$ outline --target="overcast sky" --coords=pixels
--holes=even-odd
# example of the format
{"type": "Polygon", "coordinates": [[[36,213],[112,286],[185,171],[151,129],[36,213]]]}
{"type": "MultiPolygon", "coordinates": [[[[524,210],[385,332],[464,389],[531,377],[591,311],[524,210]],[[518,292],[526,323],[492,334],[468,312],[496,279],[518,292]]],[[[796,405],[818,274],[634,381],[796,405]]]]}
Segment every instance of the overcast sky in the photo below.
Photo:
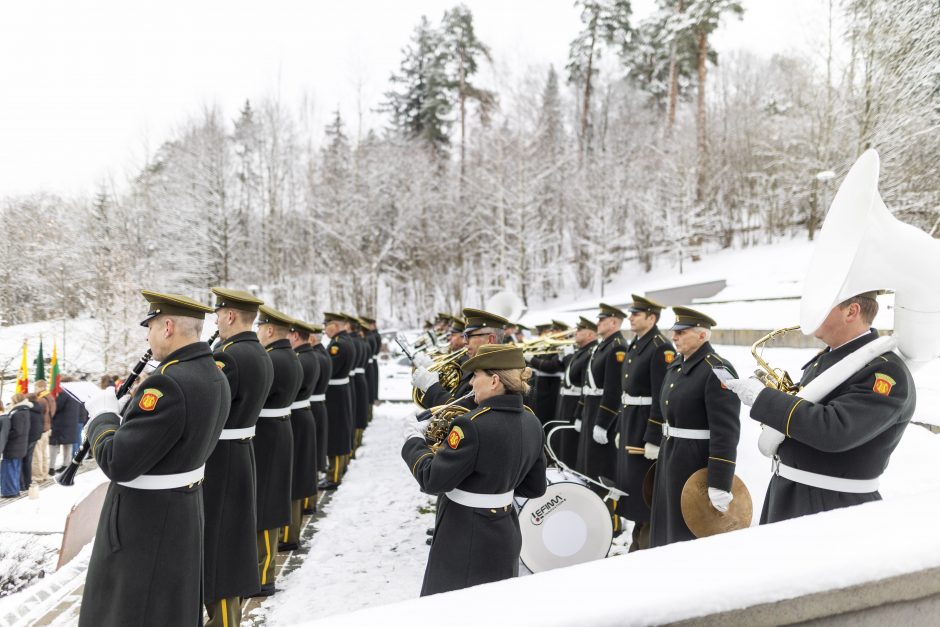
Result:
{"type": "MultiPolygon", "coordinates": [[[[130,0],[26,0],[0,3],[0,196],[45,190],[66,194],[90,193],[105,176],[121,180],[181,122],[208,104],[218,105],[228,119],[233,119],[244,101],[277,94],[291,108],[308,96],[319,129],[331,111],[339,107],[354,129],[359,91],[366,110],[379,104],[390,73],[398,67],[402,49],[423,13],[434,23],[457,1],[411,0],[287,1],[204,0],[149,2],[130,0]]],[[[464,0],[473,13],[480,38],[490,46],[497,64],[515,73],[564,66],[569,42],[579,29],[578,13],[571,0],[464,0]]],[[[767,55],[783,51],[814,49],[825,31],[825,0],[744,0],[747,11],[742,21],[729,20],[714,39],[720,52],[743,48],[767,55]]],[[[648,14],[654,0],[633,0],[635,18],[648,14]]],[[[364,126],[378,126],[383,120],[374,114],[366,117],[364,126]]]]}

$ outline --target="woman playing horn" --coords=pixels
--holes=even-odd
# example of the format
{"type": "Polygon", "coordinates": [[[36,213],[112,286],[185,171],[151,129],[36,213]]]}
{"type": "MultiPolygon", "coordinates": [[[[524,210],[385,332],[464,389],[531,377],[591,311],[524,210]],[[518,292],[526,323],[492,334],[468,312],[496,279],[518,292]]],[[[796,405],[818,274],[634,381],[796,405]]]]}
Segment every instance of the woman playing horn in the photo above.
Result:
{"type": "Polygon", "coordinates": [[[543,439],[540,421],[523,404],[523,396],[528,390],[528,374],[521,349],[510,346],[495,344],[481,346],[475,356],[461,366],[465,374],[473,373],[471,383],[477,408],[456,418],[442,446],[435,453],[425,438],[423,424],[409,421],[401,454],[424,492],[444,495],[439,502],[435,531],[421,592],[423,596],[517,576],[521,541],[518,519],[512,504],[514,494],[526,497],[542,496],[546,489],[546,463],[542,448],[543,439]]]}

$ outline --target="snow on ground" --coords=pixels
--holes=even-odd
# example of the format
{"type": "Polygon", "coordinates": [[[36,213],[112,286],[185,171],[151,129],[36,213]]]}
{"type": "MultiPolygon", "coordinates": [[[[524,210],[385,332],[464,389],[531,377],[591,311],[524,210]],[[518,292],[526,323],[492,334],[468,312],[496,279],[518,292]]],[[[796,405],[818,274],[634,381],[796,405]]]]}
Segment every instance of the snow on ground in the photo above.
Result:
{"type": "MultiPolygon", "coordinates": [[[[394,605],[350,616],[343,613],[417,598],[427,556],[425,529],[433,525],[433,515],[420,513],[432,500],[422,494],[399,456],[402,424],[412,416],[411,404],[383,404],[366,432],[364,448],[328,507],[328,515],[320,521],[307,561],[302,567],[278,583],[285,590],[263,606],[268,625],[289,625],[342,614],[324,624],[403,624],[406,613],[428,615],[446,608],[464,608],[446,615],[461,625],[482,620],[479,615],[464,613],[465,608],[482,608],[490,616],[499,611],[500,623],[530,624],[537,618],[522,608],[509,611],[507,598],[528,598],[534,588],[512,588],[511,594],[479,587],[432,607],[394,605]]],[[[695,605],[725,609],[748,606],[750,599],[764,598],[772,588],[784,598],[823,586],[854,583],[881,571],[867,562],[872,542],[891,527],[876,516],[894,516],[878,510],[863,510],[851,517],[855,529],[834,549],[829,540],[840,534],[845,514],[830,518],[812,517],[782,530],[751,529],[757,536],[735,534],[622,557],[610,557],[594,570],[565,569],[523,578],[538,581],[534,589],[553,592],[542,597],[546,605],[557,599],[600,598],[606,585],[613,598],[639,581],[643,592],[631,592],[641,605],[630,609],[638,625],[680,619],[695,605]],[[708,600],[699,595],[679,603],[665,603],[661,586],[668,572],[688,572],[740,591],[708,600]],[[818,560],[793,556],[778,543],[811,536],[814,540],[800,545],[809,553],[824,545],[829,552],[818,560]],[[766,568],[761,556],[769,554],[784,564],[783,572],[766,568]],[[764,570],[758,580],[741,581],[736,573],[764,570]],[[857,560],[869,564],[864,570],[840,574],[844,569],[853,569],[857,560]],[[862,543],[864,550],[846,545],[852,542],[862,543]],[[566,591],[582,585],[581,593],[566,591]]],[[[887,502],[917,509],[940,492],[940,437],[914,424],[906,432],[884,476],[881,491],[887,502]]],[[[770,475],[770,462],[757,451],[759,425],[748,417],[748,408],[742,408],[737,470],[753,498],[756,527],[770,475]]],[[[816,353],[812,349],[768,349],[763,356],[775,367],[784,368],[798,378],[801,366],[816,353]]],[[[408,368],[383,365],[383,388],[396,398],[409,398],[408,368]]],[[[743,376],[755,367],[748,347],[717,346],[715,351],[732,361],[743,376]]],[[[537,617],[539,624],[605,624],[603,611],[590,615],[559,615],[557,621],[541,611],[537,617]]],[[[920,400],[915,420],[938,414],[940,403],[920,400]]],[[[896,562],[882,565],[883,572],[896,572],[896,562]]],[[[610,556],[622,554],[624,545],[615,545],[610,556]]],[[[561,602],[557,605],[584,609],[581,604],[561,602]]],[[[621,606],[616,616],[626,621],[621,606]]],[[[682,585],[671,582],[670,590],[682,585]]]]}
{"type": "Polygon", "coordinates": [[[36,499],[23,498],[0,507],[0,533],[14,532],[63,533],[66,519],[73,506],[83,499],[99,485],[108,481],[102,471],[97,468],[91,471],[75,474],[75,485],[67,487],[55,484],[49,485],[40,490],[40,497],[36,499]]]}
{"type": "Polygon", "coordinates": [[[316,523],[317,527],[306,561],[300,568],[278,581],[279,593],[263,605],[263,612],[268,625],[293,625],[310,619],[415,597],[419,594],[428,551],[426,530],[435,524],[431,509],[436,499],[420,492],[400,454],[403,427],[406,420],[413,420],[414,410],[410,404],[386,403],[374,409],[374,419],[364,434],[364,440],[341,485],[326,507],[326,515],[316,523]]]}

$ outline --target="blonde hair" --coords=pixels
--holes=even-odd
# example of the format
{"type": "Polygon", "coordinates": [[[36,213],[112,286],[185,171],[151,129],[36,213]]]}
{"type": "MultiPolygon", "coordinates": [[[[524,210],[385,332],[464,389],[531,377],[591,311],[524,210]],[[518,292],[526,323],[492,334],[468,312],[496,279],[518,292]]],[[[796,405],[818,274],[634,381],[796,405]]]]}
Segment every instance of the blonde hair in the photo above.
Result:
{"type": "Polygon", "coordinates": [[[505,389],[506,393],[513,393],[523,395],[528,394],[530,387],[528,383],[532,375],[530,368],[524,367],[525,368],[498,370],[485,370],[489,374],[498,376],[505,389]]]}

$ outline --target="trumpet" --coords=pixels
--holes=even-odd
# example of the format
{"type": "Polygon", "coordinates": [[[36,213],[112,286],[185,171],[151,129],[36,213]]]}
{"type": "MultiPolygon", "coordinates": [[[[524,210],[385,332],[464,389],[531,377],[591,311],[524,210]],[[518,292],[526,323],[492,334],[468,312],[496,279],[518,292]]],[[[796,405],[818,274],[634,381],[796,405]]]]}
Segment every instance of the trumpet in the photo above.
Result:
{"type": "Polygon", "coordinates": [[[758,351],[766,343],[789,332],[799,330],[801,326],[793,326],[772,331],[755,342],[751,348],[751,352],[759,367],[755,372],[755,376],[768,387],[790,394],[794,394],[800,389],[799,385],[794,383],[791,377],[785,370],[773,367],[761,357],[758,351]]]}
{"type": "Polygon", "coordinates": [[[560,331],[549,333],[517,343],[516,346],[522,349],[526,353],[537,354],[555,354],[560,352],[567,346],[571,346],[575,344],[574,336],[576,332],[576,328],[575,330],[560,331]]]}

